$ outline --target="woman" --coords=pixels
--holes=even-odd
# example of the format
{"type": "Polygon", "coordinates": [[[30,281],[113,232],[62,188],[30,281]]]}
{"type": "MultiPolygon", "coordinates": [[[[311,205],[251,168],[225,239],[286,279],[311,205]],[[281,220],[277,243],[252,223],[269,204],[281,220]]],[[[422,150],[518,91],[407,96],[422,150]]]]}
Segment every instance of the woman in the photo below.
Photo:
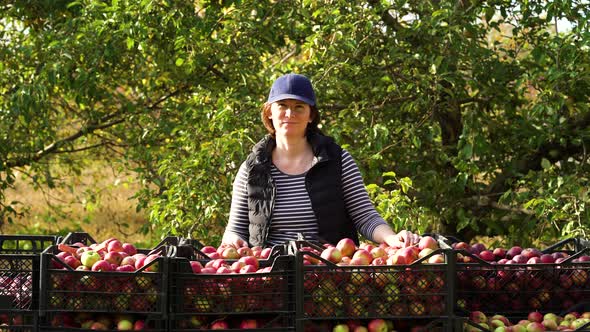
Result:
{"type": "Polygon", "coordinates": [[[221,242],[238,246],[270,246],[294,239],[301,233],[305,239],[336,244],[341,238],[351,238],[358,244],[358,232],[375,242],[401,247],[416,244],[419,237],[409,231],[394,232],[377,212],[370,201],[357,165],[349,153],[334,142],[332,138],[323,135],[318,128],[320,118],[312,85],[307,77],[297,74],[287,74],[280,77],[274,82],[261,113],[262,120],[269,134],[256,144],[248,157],[241,165],[234,183],[229,221],[221,242]]]}

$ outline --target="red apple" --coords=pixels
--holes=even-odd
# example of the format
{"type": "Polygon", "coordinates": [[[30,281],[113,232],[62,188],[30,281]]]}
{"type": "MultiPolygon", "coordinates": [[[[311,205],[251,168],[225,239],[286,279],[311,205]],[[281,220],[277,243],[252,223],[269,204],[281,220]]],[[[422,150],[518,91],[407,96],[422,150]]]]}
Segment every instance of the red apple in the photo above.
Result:
{"type": "Polygon", "coordinates": [[[326,248],[322,251],[320,256],[324,259],[330,262],[334,263],[338,263],[340,262],[342,258],[342,254],[338,248],[334,247],[329,247],[327,248],[326,248]]]}
{"type": "MultiPolygon", "coordinates": [[[[107,261],[112,264],[114,264],[117,266],[119,266],[120,265],[122,260],[123,260],[123,255],[118,251],[110,251],[106,253],[103,259],[107,261]]],[[[112,243],[116,242],[114,241],[110,242],[112,243]]]]}
{"type": "Polygon", "coordinates": [[[92,271],[112,271],[111,264],[108,262],[104,260],[99,260],[93,264],[91,268],[92,271]]]}
{"type": "Polygon", "coordinates": [[[251,248],[247,247],[241,247],[237,248],[237,250],[238,254],[242,257],[249,256],[253,256],[253,252],[251,248]]]}
{"type": "Polygon", "coordinates": [[[523,249],[519,246],[512,246],[506,253],[506,257],[507,259],[511,259],[515,256],[520,254],[521,253],[523,249]]]}
{"type": "Polygon", "coordinates": [[[120,272],[132,272],[136,271],[135,267],[132,265],[127,264],[125,265],[116,266],[114,270],[120,272]]]}
{"type": "Polygon", "coordinates": [[[232,247],[225,247],[221,253],[221,257],[225,259],[238,259],[241,257],[236,248],[232,247]]]}
{"type": "Polygon", "coordinates": [[[502,259],[506,257],[506,253],[507,251],[503,248],[494,248],[492,252],[496,258],[496,260],[502,259]]]}
{"type": "Polygon", "coordinates": [[[136,254],[137,253],[137,249],[136,248],[133,244],[129,243],[123,243],[122,246],[122,251],[126,253],[130,256],[132,256],[136,254]]]}
{"type": "Polygon", "coordinates": [[[107,252],[118,252],[123,251],[123,247],[121,241],[117,240],[118,239],[114,239],[109,242],[108,243],[106,249],[107,247],[107,252]]]}
{"type": "Polygon", "coordinates": [[[203,267],[201,263],[198,261],[190,261],[190,265],[193,273],[200,273],[203,267]]]}
{"type": "Polygon", "coordinates": [[[272,248],[268,247],[263,249],[262,249],[260,253],[260,259],[267,259],[269,258],[272,251],[272,248]]]}
{"type": "Polygon", "coordinates": [[[124,256],[119,265],[131,265],[135,267],[136,259],[135,257],[130,256],[126,256],[125,258],[124,256]]]}
{"type": "Polygon", "coordinates": [[[243,274],[244,273],[253,273],[257,271],[255,267],[252,265],[244,265],[239,271],[239,273],[243,274]]]}
{"type": "Polygon", "coordinates": [[[245,319],[240,322],[240,329],[257,329],[259,326],[258,321],[254,319],[245,319]]]}
{"type": "Polygon", "coordinates": [[[535,311],[528,313],[527,319],[531,322],[539,322],[539,323],[543,320],[544,316],[540,312],[536,311],[535,311]]]}
{"type": "Polygon", "coordinates": [[[483,250],[478,254],[480,258],[488,262],[495,261],[496,257],[491,250],[483,250]]]}
{"type": "Polygon", "coordinates": [[[387,332],[388,330],[387,322],[385,320],[381,319],[373,319],[368,323],[367,327],[369,332],[387,332]]]}
{"type": "Polygon", "coordinates": [[[259,259],[254,256],[243,256],[237,261],[245,263],[245,265],[251,265],[255,267],[255,269],[258,269],[259,267],[259,259]]]}
{"type": "Polygon", "coordinates": [[[433,250],[439,249],[439,245],[438,243],[433,237],[429,236],[422,236],[419,241],[418,246],[419,249],[422,249],[429,248],[433,250]]]}
{"type": "Polygon", "coordinates": [[[66,264],[72,268],[75,269],[80,266],[81,266],[81,262],[75,257],[71,255],[68,255],[63,259],[66,264]]]}
{"type": "Polygon", "coordinates": [[[154,272],[158,272],[158,262],[155,261],[160,257],[160,254],[151,254],[147,256],[143,262],[143,267],[148,266],[145,270],[145,271],[154,272]]]}
{"type": "Polygon", "coordinates": [[[134,325],[133,330],[135,331],[140,330],[144,330],[145,328],[145,322],[143,320],[139,319],[134,322],[134,325]]]}
{"type": "Polygon", "coordinates": [[[370,252],[365,249],[360,249],[356,250],[352,257],[350,262],[349,265],[369,265],[373,259],[373,257],[370,252]]]}
{"type": "Polygon", "coordinates": [[[223,320],[217,320],[213,322],[212,323],[210,327],[211,330],[220,330],[229,329],[229,326],[227,322],[223,320]]]}
{"type": "Polygon", "coordinates": [[[336,244],[336,248],[340,251],[342,256],[352,257],[357,248],[355,243],[352,239],[348,238],[343,238],[336,244]]]}

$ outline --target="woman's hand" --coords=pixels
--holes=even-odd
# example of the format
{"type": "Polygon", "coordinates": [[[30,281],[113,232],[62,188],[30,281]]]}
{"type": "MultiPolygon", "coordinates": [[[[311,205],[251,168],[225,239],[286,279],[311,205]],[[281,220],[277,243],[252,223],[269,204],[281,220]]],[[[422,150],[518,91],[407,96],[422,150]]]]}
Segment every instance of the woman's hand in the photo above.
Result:
{"type": "Polygon", "coordinates": [[[396,234],[390,235],[385,238],[385,242],[390,246],[396,248],[402,248],[412,246],[418,243],[420,239],[420,236],[411,232],[406,230],[402,230],[396,234]]]}
{"type": "Polygon", "coordinates": [[[236,248],[237,249],[243,247],[248,247],[248,242],[236,236],[232,236],[232,237],[223,238],[221,244],[223,246],[232,246],[236,248]]]}

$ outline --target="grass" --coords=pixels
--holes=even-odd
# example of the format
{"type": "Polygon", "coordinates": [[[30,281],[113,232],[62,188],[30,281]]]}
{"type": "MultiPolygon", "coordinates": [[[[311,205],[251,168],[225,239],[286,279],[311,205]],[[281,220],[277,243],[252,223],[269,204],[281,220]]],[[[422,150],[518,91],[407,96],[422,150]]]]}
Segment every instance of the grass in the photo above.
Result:
{"type": "Polygon", "coordinates": [[[145,211],[136,212],[137,201],[131,198],[140,187],[134,174],[124,174],[118,173],[106,165],[95,165],[84,170],[81,175],[64,179],[68,186],[59,186],[53,189],[36,190],[23,173],[17,173],[15,187],[6,191],[6,202],[18,201],[17,209],[25,214],[12,222],[0,225],[0,233],[5,234],[39,234],[64,235],[71,231],[86,232],[97,241],[101,241],[110,237],[115,237],[123,241],[133,243],[145,248],[160,241],[152,231],[145,234],[139,231],[148,223],[145,211]]]}

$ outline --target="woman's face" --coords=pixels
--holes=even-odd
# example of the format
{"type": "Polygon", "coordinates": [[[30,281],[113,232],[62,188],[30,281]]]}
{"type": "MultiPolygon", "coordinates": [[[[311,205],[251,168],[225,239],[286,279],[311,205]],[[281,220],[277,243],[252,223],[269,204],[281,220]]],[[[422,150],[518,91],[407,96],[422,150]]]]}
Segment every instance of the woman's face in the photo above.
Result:
{"type": "Polygon", "coordinates": [[[269,118],[271,119],[276,132],[274,133],[277,137],[281,136],[288,137],[304,137],[306,132],[307,125],[311,122],[311,109],[309,105],[301,101],[293,99],[287,99],[271,103],[271,106],[269,118]]]}

